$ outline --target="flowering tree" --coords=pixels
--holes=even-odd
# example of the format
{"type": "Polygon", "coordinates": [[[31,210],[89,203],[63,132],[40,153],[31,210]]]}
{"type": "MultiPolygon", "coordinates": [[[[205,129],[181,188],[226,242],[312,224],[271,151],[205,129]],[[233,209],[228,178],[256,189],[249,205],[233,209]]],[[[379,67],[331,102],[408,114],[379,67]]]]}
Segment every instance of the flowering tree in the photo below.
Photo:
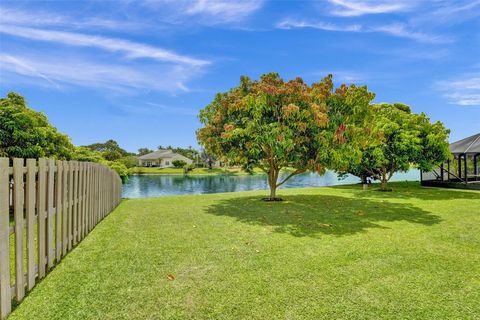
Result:
{"type": "Polygon", "coordinates": [[[350,158],[360,158],[360,153],[355,151],[353,140],[358,129],[355,124],[374,96],[363,87],[342,86],[333,93],[333,83],[330,75],[319,82],[309,86],[300,77],[286,82],[275,73],[270,73],[262,76],[259,80],[253,81],[246,77],[241,77],[239,86],[227,92],[217,94],[213,102],[200,111],[199,119],[205,126],[197,131],[197,138],[207,152],[217,155],[221,159],[234,165],[241,165],[247,169],[258,167],[267,174],[270,191],[269,200],[276,200],[276,189],[294,175],[310,170],[323,174],[327,167],[340,167],[351,161],[350,158]],[[293,168],[288,174],[280,179],[280,171],[285,168],[293,168]]]}

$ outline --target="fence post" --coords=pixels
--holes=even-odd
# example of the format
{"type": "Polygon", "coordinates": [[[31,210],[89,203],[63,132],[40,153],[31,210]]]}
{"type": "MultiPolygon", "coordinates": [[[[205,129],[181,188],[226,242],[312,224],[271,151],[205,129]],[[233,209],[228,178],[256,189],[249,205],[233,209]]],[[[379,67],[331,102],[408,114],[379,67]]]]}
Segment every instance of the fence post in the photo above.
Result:
{"type": "Polygon", "coordinates": [[[24,280],[24,216],[23,212],[24,208],[24,186],[23,179],[24,175],[23,173],[24,159],[14,158],[13,163],[14,192],[13,203],[14,207],[15,239],[15,288],[16,299],[19,303],[22,301],[25,293],[24,280]]]}
{"type": "Polygon", "coordinates": [[[35,230],[36,218],[35,214],[36,198],[36,159],[27,159],[26,163],[27,167],[26,188],[26,199],[25,204],[27,224],[27,291],[31,290],[34,287],[36,274],[35,267],[35,230]]]}
{"type": "Polygon", "coordinates": [[[0,318],[3,319],[10,313],[11,309],[10,272],[10,254],[9,231],[9,158],[0,158],[0,318]]]}
{"type": "Polygon", "coordinates": [[[38,245],[38,275],[40,280],[45,276],[46,270],[46,249],[45,247],[46,243],[46,239],[45,234],[46,230],[45,225],[46,227],[46,159],[39,159],[38,164],[38,185],[37,204],[38,226],[38,239],[37,237],[38,245]]]}

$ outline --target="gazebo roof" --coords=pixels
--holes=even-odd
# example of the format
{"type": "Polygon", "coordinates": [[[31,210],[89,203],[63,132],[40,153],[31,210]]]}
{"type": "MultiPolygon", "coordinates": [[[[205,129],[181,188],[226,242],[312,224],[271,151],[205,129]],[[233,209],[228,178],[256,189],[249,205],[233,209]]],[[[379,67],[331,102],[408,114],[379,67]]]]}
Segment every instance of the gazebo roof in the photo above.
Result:
{"type": "Polygon", "coordinates": [[[452,143],[450,145],[450,150],[452,154],[462,154],[466,153],[469,154],[473,154],[480,153],[480,133],[474,135],[452,143]]]}

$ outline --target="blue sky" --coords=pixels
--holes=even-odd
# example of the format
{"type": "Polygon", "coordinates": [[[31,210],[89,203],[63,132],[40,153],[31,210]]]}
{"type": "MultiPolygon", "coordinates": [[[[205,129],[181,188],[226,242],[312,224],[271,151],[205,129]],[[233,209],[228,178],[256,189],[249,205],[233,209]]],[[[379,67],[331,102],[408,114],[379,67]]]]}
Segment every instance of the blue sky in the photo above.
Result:
{"type": "Polygon", "coordinates": [[[200,126],[196,116],[199,110],[209,103],[217,92],[224,91],[238,84],[240,74],[255,78],[264,73],[276,71],[286,80],[301,75],[308,83],[317,81],[332,72],[336,84],[351,83],[368,86],[376,95],[375,102],[405,102],[416,112],[425,112],[434,120],[441,120],[452,130],[451,141],[480,132],[480,0],[437,0],[357,1],[352,0],[296,1],[248,1],[244,2],[192,0],[138,1],[2,1],[0,6],[0,95],[14,90],[25,96],[31,107],[47,114],[51,122],[78,145],[114,139],[131,152],[143,147],[155,148],[159,145],[196,146],[195,130],[200,126]]]}

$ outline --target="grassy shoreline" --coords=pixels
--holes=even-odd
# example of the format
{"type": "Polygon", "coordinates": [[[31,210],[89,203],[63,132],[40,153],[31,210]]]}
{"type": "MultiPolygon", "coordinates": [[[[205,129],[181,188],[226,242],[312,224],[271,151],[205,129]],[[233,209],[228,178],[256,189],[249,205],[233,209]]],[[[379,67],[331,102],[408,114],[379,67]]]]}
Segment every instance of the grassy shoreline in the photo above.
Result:
{"type": "Polygon", "coordinates": [[[278,194],[286,200],[280,203],[261,202],[264,191],[133,199],[127,199],[111,214],[36,287],[8,319],[213,319],[274,319],[282,318],[305,319],[357,319],[386,318],[434,319],[475,318],[480,312],[480,279],[480,192],[421,188],[418,183],[392,183],[393,192],[377,192],[375,187],[364,191],[360,185],[296,189],[281,189],[278,194]]]}
{"type": "MultiPolygon", "coordinates": [[[[233,168],[229,169],[219,168],[210,169],[206,168],[194,168],[193,170],[186,173],[184,172],[183,168],[147,168],[135,167],[130,169],[130,173],[134,175],[197,175],[246,175],[251,174],[244,171],[238,168],[233,168]]],[[[264,174],[261,170],[255,168],[253,174],[264,174]]]]}

